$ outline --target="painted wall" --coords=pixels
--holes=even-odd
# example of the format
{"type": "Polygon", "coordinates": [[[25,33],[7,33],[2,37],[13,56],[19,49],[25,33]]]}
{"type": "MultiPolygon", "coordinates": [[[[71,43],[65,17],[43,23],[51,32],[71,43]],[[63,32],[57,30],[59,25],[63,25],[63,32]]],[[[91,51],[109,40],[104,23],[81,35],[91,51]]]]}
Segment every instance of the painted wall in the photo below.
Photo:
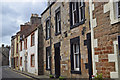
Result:
{"type": "MultiPolygon", "coordinates": [[[[20,57],[22,57],[22,66],[20,66],[20,70],[22,70],[22,67],[25,72],[25,61],[24,63],[25,59],[25,55],[28,55],[27,56],[27,70],[30,74],[31,73],[38,75],[38,51],[37,53],[38,49],[38,30],[37,30],[34,32],[35,36],[35,45],[31,47],[31,36],[30,34],[27,38],[27,48],[25,51],[24,46],[24,41],[22,41],[22,51],[20,51],[20,57]],[[33,67],[31,67],[31,55],[34,54],[35,56],[35,66],[33,67]],[[26,53],[27,53],[28,54],[26,54],[26,53]]],[[[20,59],[20,58],[19,57],[19,59],[20,59]]]]}

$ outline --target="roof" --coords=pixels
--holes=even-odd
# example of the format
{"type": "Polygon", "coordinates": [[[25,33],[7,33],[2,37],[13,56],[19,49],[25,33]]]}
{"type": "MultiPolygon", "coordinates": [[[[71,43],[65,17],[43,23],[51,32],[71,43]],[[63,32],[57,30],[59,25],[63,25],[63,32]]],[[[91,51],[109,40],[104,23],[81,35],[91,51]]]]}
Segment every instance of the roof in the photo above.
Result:
{"type": "Polygon", "coordinates": [[[56,2],[52,2],[41,14],[42,15],[55,3],[56,2]]]}

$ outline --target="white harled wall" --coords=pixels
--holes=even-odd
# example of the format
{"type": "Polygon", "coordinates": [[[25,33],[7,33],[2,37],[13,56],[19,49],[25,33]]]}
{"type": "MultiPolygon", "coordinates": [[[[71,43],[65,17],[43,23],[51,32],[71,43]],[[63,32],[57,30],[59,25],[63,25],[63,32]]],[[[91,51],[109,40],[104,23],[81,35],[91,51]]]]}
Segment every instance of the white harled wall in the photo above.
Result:
{"type": "Polygon", "coordinates": [[[20,58],[22,55],[22,66],[20,66],[20,70],[22,70],[22,67],[25,72],[25,61],[24,63],[25,59],[26,52],[27,54],[27,72],[32,73],[38,75],[38,30],[36,30],[34,31],[35,37],[35,45],[31,47],[31,36],[30,34],[27,38],[27,50],[24,49],[24,40],[22,43],[23,46],[21,47],[23,48],[21,52],[20,50],[20,58]],[[31,55],[34,54],[35,58],[35,66],[33,67],[31,67],[31,55]]]}

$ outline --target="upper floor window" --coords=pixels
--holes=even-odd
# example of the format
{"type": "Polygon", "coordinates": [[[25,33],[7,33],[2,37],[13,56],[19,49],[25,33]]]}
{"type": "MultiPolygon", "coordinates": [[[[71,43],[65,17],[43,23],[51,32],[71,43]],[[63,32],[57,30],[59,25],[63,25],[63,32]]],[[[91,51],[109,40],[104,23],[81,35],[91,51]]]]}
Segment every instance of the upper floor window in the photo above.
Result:
{"type": "MultiPolygon", "coordinates": [[[[27,37],[24,41],[24,49],[27,49],[27,37]]],[[[33,45],[34,45],[34,44],[33,43],[33,45]]]]}
{"type": "Polygon", "coordinates": [[[35,43],[35,36],[34,32],[31,36],[31,45],[32,47],[35,43]]]}
{"type": "Polygon", "coordinates": [[[20,51],[22,51],[22,40],[20,43],[20,51]]]}
{"type": "Polygon", "coordinates": [[[16,53],[18,53],[18,44],[17,42],[16,49],[16,53]]]}
{"type": "Polygon", "coordinates": [[[49,39],[50,37],[50,22],[49,18],[46,22],[46,39],[49,39]]]}
{"type": "Polygon", "coordinates": [[[61,17],[60,12],[60,8],[58,8],[55,12],[55,20],[56,24],[55,31],[56,35],[61,33],[61,17]]]}
{"type": "Polygon", "coordinates": [[[79,25],[84,23],[85,19],[85,2],[82,0],[79,2],[70,2],[70,18],[71,28],[77,27],[79,25]]]}

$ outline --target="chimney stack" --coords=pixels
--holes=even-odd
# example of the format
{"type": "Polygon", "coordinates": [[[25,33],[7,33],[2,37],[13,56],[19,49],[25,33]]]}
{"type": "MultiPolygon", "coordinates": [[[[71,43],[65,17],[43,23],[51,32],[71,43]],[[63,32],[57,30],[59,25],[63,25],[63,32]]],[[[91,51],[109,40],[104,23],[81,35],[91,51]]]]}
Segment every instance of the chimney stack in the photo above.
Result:
{"type": "Polygon", "coordinates": [[[2,44],[2,47],[4,47],[4,44],[2,44]]]}

